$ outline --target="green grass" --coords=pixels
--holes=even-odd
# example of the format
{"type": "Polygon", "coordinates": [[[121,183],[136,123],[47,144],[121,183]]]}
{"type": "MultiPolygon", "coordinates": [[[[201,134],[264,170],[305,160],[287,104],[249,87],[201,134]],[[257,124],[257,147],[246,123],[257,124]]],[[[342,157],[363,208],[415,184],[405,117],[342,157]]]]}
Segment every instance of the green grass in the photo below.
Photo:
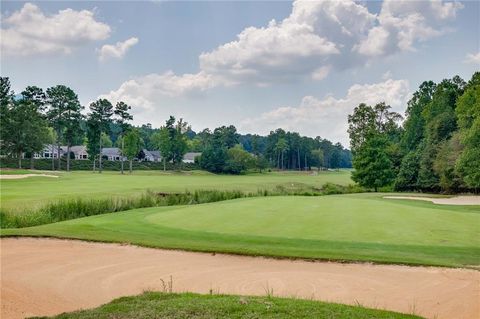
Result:
{"type": "Polygon", "coordinates": [[[358,306],[352,306],[305,300],[270,297],[247,297],[220,295],[204,295],[188,293],[177,294],[152,292],[147,292],[141,295],[132,297],[122,297],[100,307],[94,309],[62,314],[53,318],[60,319],[92,319],[102,318],[109,319],[113,318],[120,319],[148,319],[152,318],[175,319],[185,318],[194,319],[237,318],[280,318],[298,318],[339,319],[412,319],[421,317],[411,315],[401,314],[388,311],[369,309],[358,306]]]}
{"type": "Polygon", "coordinates": [[[352,194],[314,197],[290,196],[246,198],[209,204],[148,208],[95,216],[28,228],[2,230],[2,235],[48,236],[99,241],[129,243],[152,247],[266,256],[356,261],[461,267],[480,265],[480,206],[445,206],[416,201],[383,199],[381,194],[352,194]]]}
{"type": "Polygon", "coordinates": [[[80,171],[67,173],[62,171],[59,178],[39,177],[16,180],[0,180],[0,201],[2,209],[9,210],[23,211],[41,207],[47,204],[61,199],[84,198],[88,199],[139,196],[148,189],[157,192],[180,192],[200,190],[231,190],[247,192],[255,192],[259,189],[273,189],[278,186],[297,189],[319,187],[328,182],[341,185],[347,185],[352,183],[349,170],[342,170],[338,172],[321,172],[317,175],[310,175],[310,172],[302,173],[297,172],[252,174],[238,176],[209,174],[201,171],[185,172],[140,171],[129,174],[122,175],[118,172],[103,172],[102,174],[80,171]]]}

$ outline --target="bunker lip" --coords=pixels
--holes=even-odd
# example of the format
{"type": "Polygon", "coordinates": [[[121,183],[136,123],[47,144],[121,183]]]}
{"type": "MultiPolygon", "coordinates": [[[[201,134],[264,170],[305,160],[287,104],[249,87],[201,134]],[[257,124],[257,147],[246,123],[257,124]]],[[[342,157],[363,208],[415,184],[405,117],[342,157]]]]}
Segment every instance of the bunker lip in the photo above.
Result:
{"type": "Polygon", "coordinates": [[[480,205],[480,196],[473,195],[469,196],[459,196],[444,198],[438,198],[419,196],[384,196],[383,199],[395,199],[416,200],[429,201],[435,204],[448,205],[480,205]]]}
{"type": "Polygon", "coordinates": [[[57,175],[41,174],[0,174],[0,179],[9,180],[18,179],[22,179],[32,177],[47,177],[58,178],[58,176],[57,175]]]}
{"type": "Polygon", "coordinates": [[[476,318],[480,310],[478,299],[480,295],[480,272],[475,270],[389,265],[355,264],[342,264],[330,262],[314,262],[270,259],[264,258],[201,253],[145,248],[136,246],[53,239],[17,238],[1,238],[2,280],[1,289],[2,299],[1,318],[22,318],[26,316],[55,315],[62,312],[95,307],[121,296],[138,294],[145,290],[162,290],[161,279],[168,280],[172,275],[174,292],[188,291],[202,293],[214,292],[247,295],[264,295],[266,287],[272,288],[276,296],[297,297],[349,304],[360,304],[367,307],[410,313],[414,310],[416,314],[430,318],[476,318]]]}

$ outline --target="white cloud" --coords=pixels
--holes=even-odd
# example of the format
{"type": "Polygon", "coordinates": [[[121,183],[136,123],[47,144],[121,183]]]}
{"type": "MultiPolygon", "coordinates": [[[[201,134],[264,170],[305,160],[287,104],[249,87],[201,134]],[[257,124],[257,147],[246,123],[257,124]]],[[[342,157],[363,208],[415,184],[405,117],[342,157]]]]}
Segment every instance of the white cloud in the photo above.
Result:
{"type": "Polygon", "coordinates": [[[480,50],[479,52],[475,54],[471,53],[466,55],[465,63],[480,64],[480,50]]]}
{"type": "Polygon", "coordinates": [[[181,76],[177,76],[172,71],[168,71],[162,74],[151,74],[126,81],[117,89],[99,97],[106,98],[113,102],[122,101],[134,106],[146,109],[152,109],[157,101],[163,96],[174,97],[189,95],[193,96],[212,87],[216,84],[211,76],[202,72],[194,74],[185,74],[181,76]]]}
{"type": "Polygon", "coordinates": [[[279,127],[289,130],[298,131],[302,134],[313,136],[321,136],[335,142],[339,141],[345,146],[349,146],[347,131],[347,117],[359,103],[375,104],[383,101],[392,106],[392,109],[398,112],[403,112],[404,107],[409,97],[409,83],[405,80],[396,80],[388,79],[386,81],[374,84],[369,84],[361,85],[357,84],[350,87],[345,97],[341,98],[335,98],[331,96],[322,99],[318,99],[312,96],[305,96],[302,100],[299,106],[294,107],[288,106],[278,108],[262,114],[255,118],[244,119],[239,127],[241,131],[265,134],[279,127]]]}
{"type": "Polygon", "coordinates": [[[126,53],[129,49],[138,43],[138,38],[134,37],[132,37],[122,42],[117,42],[117,43],[113,45],[107,44],[103,45],[99,51],[99,57],[100,61],[104,61],[110,58],[114,58],[121,59],[126,53]]]}
{"type": "MultiPolygon", "coordinates": [[[[371,14],[363,3],[352,0],[333,1],[329,0],[309,1],[297,0],[293,2],[291,14],[280,22],[273,20],[263,27],[249,27],[240,32],[235,40],[221,45],[209,52],[202,53],[199,57],[200,73],[179,75],[169,73],[169,77],[175,80],[169,85],[162,80],[156,81],[163,83],[154,91],[163,92],[169,96],[177,96],[195,91],[203,91],[219,85],[233,85],[245,83],[263,87],[279,82],[289,82],[309,79],[322,80],[332,72],[362,66],[378,56],[387,56],[398,52],[415,50],[416,43],[443,34],[449,29],[445,27],[447,21],[455,18],[457,11],[463,6],[456,2],[444,2],[440,0],[422,1],[400,0],[385,0],[379,14],[371,14]],[[200,81],[196,85],[191,81],[200,81]]],[[[135,83],[149,86],[148,82],[139,80],[135,83]]],[[[165,75],[155,75],[161,79],[165,75]]]]}
{"type": "Polygon", "coordinates": [[[52,15],[45,15],[36,4],[27,3],[18,11],[13,12],[10,16],[2,17],[2,25],[0,41],[0,45],[3,53],[10,55],[19,55],[26,56],[41,53],[70,53],[76,48],[86,43],[106,39],[109,35],[111,31],[110,27],[106,24],[95,20],[94,12],[86,10],[77,11],[69,8],[52,15]]]}
{"type": "Polygon", "coordinates": [[[314,71],[312,74],[312,79],[315,80],[322,80],[327,77],[331,69],[331,67],[329,66],[323,66],[315,70],[314,71]]]}
{"type": "Polygon", "coordinates": [[[425,41],[433,37],[439,36],[451,30],[445,26],[448,21],[454,19],[458,10],[464,7],[460,2],[443,2],[442,0],[420,1],[409,1],[385,0],[382,4],[381,10],[377,18],[377,25],[369,30],[367,37],[353,48],[360,53],[367,56],[378,56],[392,54],[401,51],[411,51],[415,50],[415,43],[425,41]]]}

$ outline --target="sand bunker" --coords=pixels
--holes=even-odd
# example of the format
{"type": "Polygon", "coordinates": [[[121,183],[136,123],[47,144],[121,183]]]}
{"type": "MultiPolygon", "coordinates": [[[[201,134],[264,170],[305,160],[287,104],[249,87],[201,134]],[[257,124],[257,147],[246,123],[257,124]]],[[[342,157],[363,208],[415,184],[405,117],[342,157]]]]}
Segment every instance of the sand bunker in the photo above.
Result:
{"type": "Polygon", "coordinates": [[[13,179],[22,179],[32,177],[47,177],[58,178],[58,176],[57,175],[39,174],[1,174],[0,177],[0,179],[10,180],[13,179]]]}
{"type": "Polygon", "coordinates": [[[174,290],[207,293],[211,290],[217,293],[256,295],[265,295],[267,289],[273,289],[274,295],[299,297],[351,304],[359,303],[365,306],[421,315],[431,318],[477,318],[480,311],[480,272],[474,270],[425,267],[359,264],[346,264],[284,260],[151,249],[138,247],[52,239],[14,238],[0,239],[1,251],[1,318],[22,318],[26,316],[54,315],[62,312],[98,306],[120,296],[138,294],[145,290],[161,290],[161,279],[168,280],[172,276],[174,290]]]}
{"type": "Polygon", "coordinates": [[[418,200],[429,201],[435,204],[452,205],[480,205],[480,196],[459,196],[447,198],[437,198],[409,196],[384,196],[384,198],[389,199],[401,199],[418,200]]]}

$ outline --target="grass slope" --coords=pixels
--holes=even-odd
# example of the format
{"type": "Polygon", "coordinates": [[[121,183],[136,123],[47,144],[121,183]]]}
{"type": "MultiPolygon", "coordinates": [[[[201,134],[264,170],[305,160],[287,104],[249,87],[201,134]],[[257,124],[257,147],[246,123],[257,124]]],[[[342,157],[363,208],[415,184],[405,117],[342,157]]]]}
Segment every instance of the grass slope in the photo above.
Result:
{"type": "Polygon", "coordinates": [[[123,242],[152,247],[253,255],[391,263],[451,266],[471,266],[480,264],[480,208],[476,207],[435,205],[430,203],[404,200],[387,200],[376,194],[353,194],[316,197],[302,197],[298,196],[280,197],[250,198],[200,205],[149,208],[89,217],[35,227],[3,230],[1,235],[48,236],[111,242],[123,242]]]}
{"type": "Polygon", "coordinates": [[[148,189],[160,192],[179,192],[199,190],[233,190],[254,192],[260,189],[273,189],[277,186],[299,188],[303,186],[312,187],[319,187],[328,182],[341,185],[347,185],[352,183],[349,170],[342,170],[337,172],[321,172],[317,175],[311,175],[311,172],[276,172],[260,174],[251,174],[238,176],[226,175],[215,175],[200,171],[186,172],[139,171],[132,174],[122,175],[118,172],[109,172],[105,171],[101,174],[89,172],[58,172],[59,178],[40,177],[14,180],[1,180],[0,185],[0,198],[2,209],[15,209],[19,211],[25,208],[36,208],[54,200],[72,198],[104,198],[132,196],[141,194],[148,189]]]}
{"type": "Polygon", "coordinates": [[[95,309],[62,314],[53,318],[62,319],[78,319],[103,318],[107,319],[114,318],[118,319],[127,318],[131,319],[156,318],[172,319],[183,318],[195,319],[232,318],[300,318],[339,319],[412,319],[421,317],[385,311],[368,309],[357,306],[351,306],[304,300],[269,297],[245,297],[221,295],[203,295],[188,293],[179,294],[148,292],[141,295],[132,297],[122,297],[95,309]]]}

